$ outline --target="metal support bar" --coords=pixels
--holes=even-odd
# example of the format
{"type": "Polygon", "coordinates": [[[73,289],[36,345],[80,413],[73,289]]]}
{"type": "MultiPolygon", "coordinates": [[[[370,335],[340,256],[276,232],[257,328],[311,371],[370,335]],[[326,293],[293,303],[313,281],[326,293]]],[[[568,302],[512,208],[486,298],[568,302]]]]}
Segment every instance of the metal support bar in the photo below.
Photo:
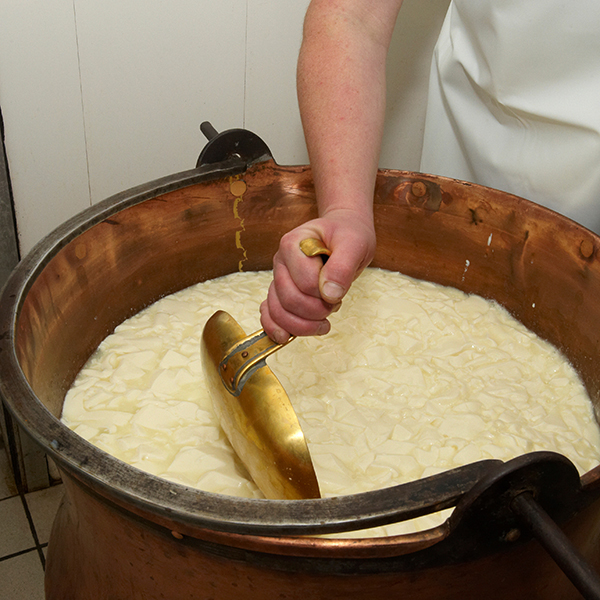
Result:
{"type": "Polygon", "coordinates": [[[200,128],[201,131],[207,139],[209,141],[218,135],[218,132],[210,122],[206,121],[201,123],[200,128]]]}
{"type": "Polygon", "coordinates": [[[584,597],[591,600],[600,600],[600,578],[578,551],[563,532],[536,501],[530,492],[523,492],[516,496],[511,503],[511,508],[522,520],[531,532],[584,597]]]}

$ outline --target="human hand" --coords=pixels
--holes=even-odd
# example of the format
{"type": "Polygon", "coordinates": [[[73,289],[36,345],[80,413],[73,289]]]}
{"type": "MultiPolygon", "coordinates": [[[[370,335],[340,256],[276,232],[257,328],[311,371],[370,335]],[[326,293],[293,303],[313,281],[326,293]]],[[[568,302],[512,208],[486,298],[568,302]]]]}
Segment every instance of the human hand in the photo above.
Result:
{"type": "Polygon", "coordinates": [[[274,277],[266,299],[260,306],[262,326],[269,337],[280,344],[286,342],[291,336],[325,335],[331,327],[326,318],[340,306],[341,301],[354,280],[371,261],[375,250],[375,233],[371,214],[367,217],[349,209],[335,209],[294,229],[283,236],[273,262],[274,277]],[[304,255],[300,248],[300,242],[307,238],[319,238],[332,253],[325,266],[319,257],[310,258],[304,255]]]}

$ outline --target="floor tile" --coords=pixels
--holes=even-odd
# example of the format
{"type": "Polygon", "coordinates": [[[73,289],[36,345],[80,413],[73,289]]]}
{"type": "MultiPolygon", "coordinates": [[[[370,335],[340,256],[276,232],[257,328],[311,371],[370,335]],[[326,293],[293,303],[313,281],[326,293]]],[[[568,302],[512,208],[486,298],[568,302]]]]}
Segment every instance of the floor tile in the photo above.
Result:
{"type": "Polygon", "coordinates": [[[20,496],[10,498],[0,500],[0,558],[18,552],[34,547],[35,544],[20,496]]]}
{"type": "Polygon", "coordinates": [[[10,466],[8,456],[4,448],[2,448],[0,443],[0,500],[18,494],[10,466]]]}
{"type": "Polygon", "coordinates": [[[64,494],[64,487],[62,484],[34,492],[29,493],[25,495],[26,500],[30,513],[32,517],[39,543],[43,544],[48,542],[53,521],[60,503],[64,494]]]}
{"type": "Polygon", "coordinates": [[[27,553],[0,562],[0,600],[44,600],[44,573],[39,555],[36,549],[27,553]]]}

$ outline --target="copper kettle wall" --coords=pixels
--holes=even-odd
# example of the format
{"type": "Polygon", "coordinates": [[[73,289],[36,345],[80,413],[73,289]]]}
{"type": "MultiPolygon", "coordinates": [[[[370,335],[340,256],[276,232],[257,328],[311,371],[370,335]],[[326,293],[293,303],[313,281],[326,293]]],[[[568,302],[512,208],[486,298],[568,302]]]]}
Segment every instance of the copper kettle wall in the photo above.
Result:
{"type": "MultiPolygon", "coordinates": [[[[58,464],[67,490],[49,542],[46,583],[48,599],[69,598],[381,598],[382,594],[423,598],[461,598],[470,597],[577,598],[576,590],[538,542],[527,536],[502,536],[490,525],[489,536],[475,536],[469,493],[478,482],[499,472],[498,461],[484,461],[412,484],[345,498],[292,502],[237,499],[193,490],[147,475],[105,454],[63,426],[58,419],[66,390],[97,345],[120,322],[162,296],[201,281],[239,270],[268,269],[282,233],[317,214],[309,166],[281,167],[272,158],[264,141],[240,130],[213,138],[196,168],[123,192],[79,214],[47,237],[18,265],[4,291],[0,313],[0,390],[11,412],[58,464]],[[337,540],[315,537],[317,533],[355,528],[413,516],[459,503],[464,518],[426,532],[383,539],[337,540]]],[[[597,257],[600,238],[571,221],[520,198],[464,182],[423,174],[386,170],[378,174],[374,203],[378,245],[373,265],[496,299],[529,328],[561,349],[577,368],[598,411],[600,384],[595,363],[599,358],[600,320],[600,268],[597,257]]],[[[577,478],[558,456],[524,458],[516,467],[540,493],[565,498],[561,506],[547,506],[589,563],[600,565],[599,468],[577,478]]],[[[490,521],[480,507],[480,524],[490,521]]],[[[493,499],[484,508],[494,513],[493,499]]]]}

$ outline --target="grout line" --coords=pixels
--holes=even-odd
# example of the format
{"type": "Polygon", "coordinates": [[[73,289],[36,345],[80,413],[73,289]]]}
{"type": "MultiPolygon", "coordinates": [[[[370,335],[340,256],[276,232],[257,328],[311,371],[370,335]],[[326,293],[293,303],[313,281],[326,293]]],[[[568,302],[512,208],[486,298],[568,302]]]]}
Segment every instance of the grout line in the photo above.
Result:
{"type": "Polygon", "coordinates": [[[247,84],[248,56],[248,40],[249,18],[249,0],[246,0],[246,10],[244,48],[244,72],[243,95],[242,127],[242,128],[246,128],[246,116],[247,110],[246,106],[247,84]]]}
{"type": "Polygon", "coordinates": [[[20,494],[21,499],[26,516],[29,523],[30,528],[34,541],[36,550],[40,559],[43,569],[45,569],[45,557],[43,553],[42,546],[40,545],[39,538],[36,531],[32,516],[29,510],[26,499],[24,494],[20,494]]]}
{"type": "Polygon", "coordinates": [[[93,204],[92,197],[90,167],[88,143],[86,124],[82,77],[81,58],[77,21],[76,8],[75,4],[76,0],[72,0],[73,13],[75,33],[75,38],[77,54],[77,60],[79,79],[79,84],[81,104],[82,120],[86,164],[88,185],[89,201],[90,207],[93,204]]]}
{"type": "MultiPolygon", "coordinates": [[[[0,558],[0,562],[3,562],[10,559],[15,558],[28,553],[36,551],[36,547],[30,547],[30,548],[16,552],[12,554],[1,557],[0,558]]],[[[0,590],[1,592],[1,587],[0,590]]]]}
{"type": "Polygon", "coordinates": [[[6,435],[7,439],[3,442],[7,445],[8,451],[8,457],[11,464],[9,467],[12,473],[13,479],[15,486],[18,491],[17,495],[22,492],[25,484],[23,480],[23,474],[18,454],[16,436],[18,435],[18,431],[6,406],[0,402],[0,407],[3,411],[4,421],[6,425],[6,435]]]}
{"type": "MultiPolygon", "coordinates": [[[[23,489],[23,484],[19,470],[18,477],[12,476],[18,490],[17,493],[1,500],[0,501],[19,496],[26,516],[33,539],[35,545],[26,549],[6,556],[0,557],[0,562],[13,558],[18,557],[29,552],[36,551],[41,563],[42,569],[45,570],[45,558],[43,550],[48,544],[40,544],[39,538],[36,531],[32,516],[27,503],[23,489]]],[[[9,444],[8,450],[12,455],[14,448],[9,444]]],[[[9,438],[13,432],[7,427],[9,438]]],[[[4,451],[4,447],[0,447],[0,451],[4,451]]],[[[14,461],[15,456],[10,456],[14,461]]]]}

